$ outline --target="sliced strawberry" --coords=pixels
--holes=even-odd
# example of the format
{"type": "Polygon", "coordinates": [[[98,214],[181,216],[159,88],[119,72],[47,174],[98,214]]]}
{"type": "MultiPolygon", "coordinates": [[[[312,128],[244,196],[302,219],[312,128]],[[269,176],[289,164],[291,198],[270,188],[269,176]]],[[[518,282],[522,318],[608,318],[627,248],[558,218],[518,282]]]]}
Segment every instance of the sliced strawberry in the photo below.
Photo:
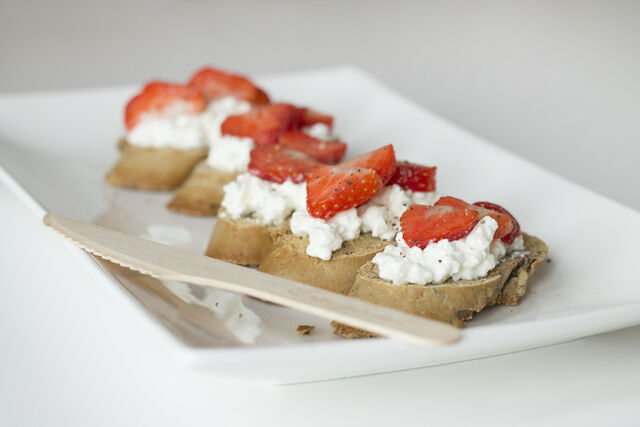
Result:
{"type": "Polygon", "coordinates": [[[244,76],[227,73],[210,67],[205,67],[196,72],[189,81],[188,86],[198,89],[210,100],[220,98],[226,96],[231,96],[257,105],[266,104],[270,102],[268,95],[244,76]]]}
{"type": "Polygon", "coordinates": [[[397,170],[390,180],[388,184],[399,184],[403,189],[421,192],[428,192],[435,191],[436,187],[436,167],[430,167],[408,162],[409,161],[401,161],[396,163],[397,170]]]}
{"type": "Polygon", "coordinates": [[[483,208],[479,206],[473,206],[472,204],[472,209],[478,211],[481,217],[488,216],[492,217],[498,224],[498,228],[494,234],[493,239],[496,240],[502,239],[506,236],[510,234],[514,228],[514,224],[513,219],[510,215],[483,208]]]}
{"type": "Polygon", "coordinates": [[[147,84],[140,93],[133,97],[128,103],[125,108],[125,126],[130,130],[138,124],[144,114],[156,114],[169,116],[173,116],[181,114],[194,114],[202,112],[206,107],[206,100],[204,95],[197,90],[183,85],[155,81],[147,84]]]}
{"type": "Polygon", "coordinates": [[[345,166],[360,168],[367,168],[375,170],[380,177],[384,185],[389,181],[396,171],[396,165],[395,154],[393,146],[389,144],[369,153],[364,154],[357,156],[342,164],[345,166]]]}
{"type": "Polygon", "coordinates": [[[271,103],[270,97],[269,96],[265,90],[259,88],[256,94],[252,103],[252,104],[257,105],[265,105],[271,103]]]}
{"type": "Polygon", "coordinates": [[[278,183],[282,183],[289,179],[295,183],[300,183],[304,181],[306,172],[319,163],[301,152],[284,147],[280,145],[266,145],[254,148],[250,154],[250,162],[248,166],[248,172],[253,175],[265,180],[278,183]]]}
{"type": "Polygon", "coordinates": [[[475,210],[479,213],[481,217],[488,216],[492,217],[498,224],[498,228],[494,234],[494,240],[502,239],[511,233],[514,228],[513,216],[499,211],[490,210],[480,205],[475,204],[471,205],[464,201],[450,196],[446,196],[439,199],[435,204],[437,206],[448,206],[462,208],[467,208],[475,210]]]}
{"type": "Polygon", "coordinates": [[[423,249],[430,243],[445,239],[452,241],[460,239],[469,234],[475,226],[479,220],[479,213],[473,209],[447,206],[439,206],[417,205],[410,206],[400,219],[403,234],[403,238],[409,247],[417,246],[423,249]]]}
{"type": "Polygon", "coordinates": [[[340,161],[344,155],[347,147],[345,143],[338,141],[324,141],[313,137],[301,131],[289,131],[280,135],[277,143],[305,153],[310,157],[320,162],[327,164],[334,164],[340,161]]]}
{"type": "Polygon", "coordinates": [[[229,116],[221,125],[221,131],[223,135],[230,135],[242,137],[250,137],[259,145],[268,144],[277,142],[279,136],[283,132],[294,129],[299,125],[301,110],[293,105],[287,104],[270,104],[257,107],[245,114],[229,116]]]}
{"type": "Polygon", "coordinates": [[[472,205],[460,199],[449,196],[444,196],[439,199],[435,204],[437,206],[446,206],[462,208],[470,208],[473,206],[472,205]]]}
{"type": "Polygon", "coordinates": [[[333,126],[333,116],[324,114],[305,107],[303,110],[301,121],[301,126],[304,127],[311,126],[315,124],[320,123],[324,124],[330,128],[334,127],[333,126]]]}
{"type": "Polygon", "coordinates": [[[508,245],[512,244],[517,236],[520,235],[521,231],[520,225],[513,215],[507,210],[501,206],[493,203],[484,201],[476,202],[473,205],[509,216],[512,222],[512,230],[500,238],[504,243],[508,245]]]}
{"type": "Polygon", "coordinates": [[[342,211],[356,207],[367,201],[377,193],[383,185],[381,179],[374,170],[361,167],[337,166],[327,166],[323,165],[311,169],[307,175],[307,209],[310,215],[317,218],[327,219],[342,211]]]}

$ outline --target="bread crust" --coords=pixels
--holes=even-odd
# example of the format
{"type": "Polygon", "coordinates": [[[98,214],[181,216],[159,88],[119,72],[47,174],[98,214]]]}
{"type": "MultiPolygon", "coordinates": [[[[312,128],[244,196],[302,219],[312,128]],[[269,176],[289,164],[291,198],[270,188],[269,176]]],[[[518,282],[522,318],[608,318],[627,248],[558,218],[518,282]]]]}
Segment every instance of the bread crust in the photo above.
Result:
{"type": "Polygon", "coordinates": [[[202,160],[193,170],[185,182],[177,190],[172,200],[168,203],[167,208],[183,214],[192,215],[212,216],[216,215],[220,207],[224,195],[223,186],[232,181],[240,174],[237,172],[229,172],[212,168],[206,164],[206,160],[202,160]]]}
{"type": "Polygon", "coordinates": [[[276,242],[273,248],[266,256],[259,267],[259,271],[294,280],[331,291],[345,294],[349,291],[359,268],[368,261],[372,259],[375,254],[383,250],[389,243],[373,237],[369,234],[364,234],[353,240],[344,242],[342,247],[333,253],[331,259],[326,261],[307,255],[306,248],[309,242],[307,237],[300,237],[289,233],[280,237],[276,242]]]}
{"type": "MultiPolygon", "coordinates": [[[[205,254],[210,257],[237,264],[256,267],[260,264],[273,247],[275,241],[282,235],[286,234],[290,228],[287,220],[282,225],[262,225],[249,218],[235,219],[224,216],[219,216],[213,231],[205,254]]],[[[225,212],[221,208],[221,213],[225,212]]]]}
{"type": "MultiPolygon", "coordinates": [[[[413,314],[431,318],[452,324],[457,327],[463,327],[465,321],[471,318],[473,314],[487,307],[499,304],[515,305],[520,303],[526,292],[528,279],[547,256],[548,248],[543,241],[536,237],[522,233],[526,250],[506,257],[483,278],[472,280],[447,281],[441,284],[424,286],[411,284],[397,286],[378,277],[378,267],[370,261],[362,266],[348,294],[366,301],[395,308],[413,314]]],[[[334,322],[334,333],[350,338],[368,337],[375,336],[367,332],[334,322]]]]}
{"type": "Polygon", "coordinates": [[[184,150],[169,148],[161,148],[139,147],[120,140],[117,145],[120,150],[120,157],[117,163],[106,176],[106,181],[112,185],[147,190],[172,190],[180,186],[189,175],[194,166],[207,155],[208,148],[184,150]]]}

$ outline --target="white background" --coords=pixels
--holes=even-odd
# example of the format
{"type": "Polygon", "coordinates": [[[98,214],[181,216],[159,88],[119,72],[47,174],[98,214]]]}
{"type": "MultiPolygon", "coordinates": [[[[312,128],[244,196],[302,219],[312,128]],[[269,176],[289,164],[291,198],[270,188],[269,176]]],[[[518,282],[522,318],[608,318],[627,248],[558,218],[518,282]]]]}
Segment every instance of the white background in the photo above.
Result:
{"type": "MultiPolygon", "coordinates": [[[[417,102],[489,140],[625,204],[640,210],[640,170],[636,166],[640,157],[640,2],[302,2],[112,1],[94,2],[0,0],[0,93],[124,84],[156,78],[183,80],[197,67],[206,63],[257,74],[350,64],[358,65],[417,102]]],[[[4,186],[0,190],[0,425],[348,425],[529,424],[637,425],[640,419],[640,328],[633,328],[534,351],[426,369],[313,384],[279,387],[225,381],[184,368],[161,349],[152,331],[127,320],[127,312],[91,281],[55,237],[41,229],[39,222],[4,186]]]]}
{"type": "Polygon", "coordinates": [[[398,91],[474,133],[621,202],[640,209],[640,192],[628,187],[640,181],[640,170],[635,166],[640,156],[640,2],[634,1],[321,1],[279,0],[275,1],[133,0],[88,1],[0,0],[0,92],[102,86],[145,81],[154,78],[185,80],[199,66],[208,63],[235,70],[261,74],[348,64],[358,65],[398,91]]]}

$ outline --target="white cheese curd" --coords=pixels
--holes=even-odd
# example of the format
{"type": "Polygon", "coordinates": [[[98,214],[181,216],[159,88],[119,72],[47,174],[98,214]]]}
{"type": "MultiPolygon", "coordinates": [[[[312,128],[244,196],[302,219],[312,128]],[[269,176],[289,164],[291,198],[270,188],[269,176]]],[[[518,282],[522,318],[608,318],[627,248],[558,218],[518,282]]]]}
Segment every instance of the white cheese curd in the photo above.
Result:
{"type": "Polygon", "coordinates": [[[340,212],[331,218],[327,220],[311,217],[305,209],[295,211],[291,217],[290,228],[293,234],[300,236],[309,236],[309,244],[306,249],[306,253],[310,256],[322,259],[326,261],[331,259],[332,252],[340,248],[345,240],[353,240],[359,236],[362,221],[355,208],[340,212]]]}
{"type": "Polygon", "coordinates": [[[250,152],[254,147],[254,143],[252,139],[227,135],[223,136],[221,132],[221,125],[228,116],[247,113],[252,107],[248,102],[239,100],[233,97],[225,97],[211,103],[208,109],[207,119],[204,124],[209,144],[209,153],[205,163],[213,168],[229,172],[246,172],[250,158],[250,152]]]}
{"type": "Polygon", "coordinates": [[[228,116],[243,114],[249,112],[251,109],[251,104],[233,97],[227,96],[211,102],[206,111],[202,114],[203,118],[203,126],[204,128],[210,143],[214,142],[222,136],[221,131],[221,126],[228,116]]]}
{"type": "Polygon", "coordinates": [[[252,138],[237,137],[229,135],[225,135],[211,141],[209,152],[206,163],[209,167],[228,172],[246,172],[250,161],[250,153],[254,146],[254,142],[252,138]]]}
{"type": "Polygon", "coordinates": [[[288,180],[281,184],[267,181],[246,173],[240,175],[232,182],[224,186],[223,190],[225,195],[221,203],[226,212],[226,216],[236,219],[249,217],[261,224],[268,225],[275,225],[280,224],[295,210],[306,210],[306,186],[304,182],[297,184],[288,180]]]}
{"type": "Polygon", "coordinates": [[[393,240],[400,228],[400,218],[410,205],[415,204],[432,205],[441,197],[435,192],[416,192],[409,190],[405,190],[397,184],[384,187],[377,195],[364,205],[358,208],[359,215],[362,219],[362,232],[371,232],[373,237],[377,237],[383,240],[393,240]]]}
{"type": "MultiPolygon", "coordinates": [[[[222,122],[230,115],[247,113],[252,106],[248,103],[231,97],[227,97],[212,103],[215,111],[214,118],[206,122],[206,130],[209,143],[209,154],[206,160],[207,165],[213,168],[229,172],[246,172],[250,160],[250,153],[254,146],[254,142],[251,138],[222,135],[220,130],[222,122]]],[[[331,129],[324,124],[319,123],[301,130],[317,138],[325,140],[331,139],[331,129]]]]}
{"type": "Polygon", "coordinates": [[[513,252],[524,251],[525,247],[524,246],[524,240],[521,234],[515,238],[513,243],[506,247],[506,252],[509,253],[513,252]]]}
{"type": "Polygon", "coordinates": [[[128,142],[136,146],[157,148],[168,147],[182,149],[189,149],[206,147],[211,141],[221,138],[220,128],[221,124],[229,115],[245,113],[252,109],[250,104],[232,97],[225,97],[210,103],[205,111],[199,114],[185,114],[171,115],[147,114],[143,115],[140,122],[125,136],[128,142]]]}
{"type": "Polygon", "coordinates": [[[159,115],[149,114],[145,114],[140,121],[126,136],[127,143],[142,147],[159,148],[168,147],[185,150],[206,147],[207,143],[206,135],[201,125],[201,119],[200,115],[181,114],[173,117],[164,117],[159,115]]]}
{"type": "Polygon", "coordinates": [[[332,131],[330,127],[323,123],[316,123],[314,125],[302,128],[303,132],[315,138],[326,141],[332,140],[333,136],[332,131]]]}
{"type": "Polygon", "coordinates": [[[379,194],[358,209],[354,208],[339,213],[327,220],[311,217],[306,210],[296,211],[291,218],[290,227],[293,234],[300,236],[309,236],[309,244],[305,252],[310,256],[326,260],[331,259],[331,253],[341,247],[344,241],[356,239],[363,232],[371,232],[373,236],[386,240],[393,240],[400,228],[399,218],[411,204],[417,203],[426,204],[432,204],[440,198],[436,192],[425,193],[403,190],[399,185],[392,185],[382,189],[379,194]]]}
{"type": "Polygon", "coordinates": [[[364,232],[371,232],[372,236],[377,237],[383,240],[392,240],[395,236],[398,230],[399,224],[399,219],[390,215],[388,209],[384,206],[372,204],[368,204],[361,207],[359,210],[362,221],[361,230],[364,232]]]}
{"type": "Polygon", "coordinates": [[[508,251],[515,250],[515,245],[524,248],[521,238],[508,247],[500,241],[492,242],[494,234],[498,227],[497,223],[493,218],[486,216],[479,221],[470,234],[460,240],[450,241],[445,239],[428,245],[424,250],[417,247],[409,247],[402,237],[402,233],[398,233],[396,240],[397,245],[388,245],[383,252],[376,254],[372,261],[378,266],[380,277],[391,282],[396,285],[404,285],[408,283],[423,285],[431,283],[441,283],[450,278],[457,280],[463,279],[470,280],[485,276],[500,260],[508,251]]]}

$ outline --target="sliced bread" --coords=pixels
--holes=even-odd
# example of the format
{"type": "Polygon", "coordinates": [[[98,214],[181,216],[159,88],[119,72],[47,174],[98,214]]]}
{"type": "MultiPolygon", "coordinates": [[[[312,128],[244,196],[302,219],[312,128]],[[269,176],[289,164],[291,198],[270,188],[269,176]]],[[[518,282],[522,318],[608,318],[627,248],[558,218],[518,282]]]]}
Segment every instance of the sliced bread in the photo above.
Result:
{"type": "MultiPolygon", "coordinates": [[[[276,240],[281,236],[289,232],[289,224],[287,220],[282,225],[263,225],[250,218],[233,219],[223,215],[218,218],[211,236],[209,244],[205,254],[210,257],[237,264],[255,267],[261,264],[263,260],[272,249],[276,240]]],[[[221,213],[225,212],[221,208],[221,213]]]]}
{"type": "MultiPolygon", "coordinates": [[[[410,284],[398,286],[378,277],[378,266],[370,261],[361,267],[348,294],[366,301],[395,308],[416,315],[423,316],[449,323],[457,327],[463,327],[465,321],[471,318],[473,314],[496,304],[518,305],[526,293],[528,280],[547,255],[548,247],[544,242],[536,237],[523,233],[525,249],[506,256],[502,261],[483,278],[472,280],[446,281],[440,284],[422,286],[410,284]]],[[[373,336],[372,334],[334,322],[335,333],[350,338],[373,336]]]]}
{"type": "Polygon", "coordinates": [[[232,181],[238,176],[238,172],[228,172],[212,168],[206,164],[203,159],[194,169],[188,178],[176,192],[173,198],[167,206],[168,209],[185,214],[194,215],[212,216],[216,215],[220,207],[221,202],[224,196],[223,186],[232,181]]]}
{"type": "Polygon", "coordinates": [[[161,148],[141,147],[126,143],[119,142],[120,157],[117,163],[106,176],[107,182],[113,185],[148,190],[172,190],[180,186],[187,178],[196,164],[207,156],[207,148],[183,150],[171,148],[161,148]]]}
{"type": "Polygon", "coordinates": [[[383,250],[389,243],[373,237],[369,234],[362,234],[356,239],[344,242],[341,248],[334,252],[330,260],[326,261],[307,255],[306,249],[309,242],[307,237],[300,237],[289,233],[279,236],[272,250],[268,252],[259,267],[260,271],[297,281],[328,290],[344,294],[349,291],[359,268],[368,261],[372,259],[375,254],[383,250]]]}

